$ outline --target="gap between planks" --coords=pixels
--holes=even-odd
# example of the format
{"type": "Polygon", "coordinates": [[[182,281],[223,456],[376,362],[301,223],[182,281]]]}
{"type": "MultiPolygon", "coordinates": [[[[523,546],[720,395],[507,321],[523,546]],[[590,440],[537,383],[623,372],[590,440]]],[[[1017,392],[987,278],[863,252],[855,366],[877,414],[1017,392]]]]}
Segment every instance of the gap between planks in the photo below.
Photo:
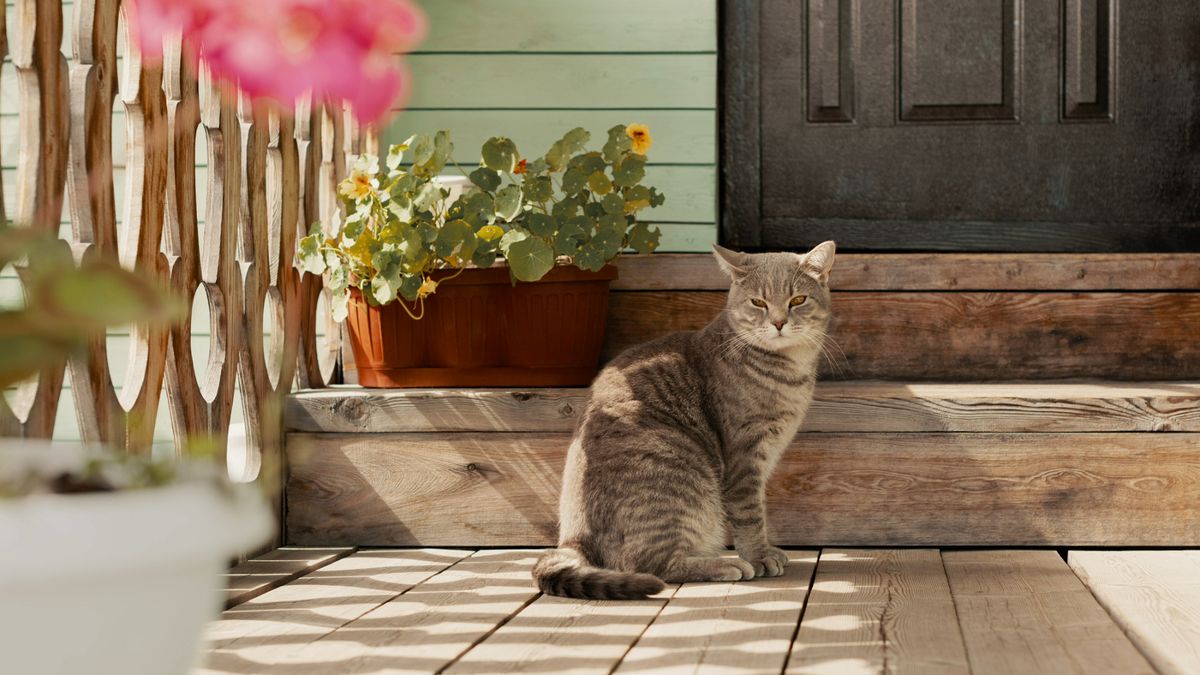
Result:
{"type": "Polygon", "coordinates": [[[224,588],[227,609],[259,596],[275,588],[286,584],[355,552],[356,547],[282,547],[236,565],[223,575],[224,588]]]}

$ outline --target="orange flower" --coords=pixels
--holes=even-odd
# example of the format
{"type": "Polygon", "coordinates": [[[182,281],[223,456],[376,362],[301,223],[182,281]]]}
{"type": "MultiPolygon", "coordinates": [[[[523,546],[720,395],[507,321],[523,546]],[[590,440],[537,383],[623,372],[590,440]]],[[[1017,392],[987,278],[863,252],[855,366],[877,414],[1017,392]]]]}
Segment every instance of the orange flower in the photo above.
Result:
{"type": "Polygon", "coordinates": [[[357,200],[362,199],[370,195],[373,191],[372,178],[371,174],[367,172],[356,168],[351,171],[347,178],[343,180],[339,186],[339,193],[344,197],[351,200],[357,200]]]}
{"type": "Polygon", "coordinates": [[[635,123],[626,126],[626,134],[632,141],[632,149],[636,154],[645,155],[651,146],[653,142],[649,132],[648,127],[642,124],[635,123]]]}
{"type": "Polygon", "coordinates": [[[526,173],[527,169],[527,159],[521,159],[517,164],[513,171],[514,174],[522,174],[526,173]]]}

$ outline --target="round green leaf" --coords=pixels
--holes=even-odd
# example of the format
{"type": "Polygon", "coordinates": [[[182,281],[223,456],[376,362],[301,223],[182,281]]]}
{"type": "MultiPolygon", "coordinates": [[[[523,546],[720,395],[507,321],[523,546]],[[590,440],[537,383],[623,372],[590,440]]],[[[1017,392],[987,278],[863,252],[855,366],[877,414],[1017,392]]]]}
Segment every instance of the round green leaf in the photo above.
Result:
{"type": "Polygon", "coordinates": [[[495,214],[500,218],[507,221],[511,221],[520,213],[522,204],[522,192],[520,187],[516,185],[508,185],[497,192],[495,200],[495,214]]]}
{"type": "Polygon", "coordinates": [[[481,148],[481,157],[483,165],[495,171],[509,173],[515,169],[519,156],[515,145],[511,139],[504,137],[494,137],[487,140],[481,148]]]}
{"type": "Polygon", "coordinates": [[[501,180],[498,173],[486,167],[479,167],[470,173],[469,177],[472,183],[484,190],[488,192],[493,192],[499,187],[501,180]]]}
{"type": "Polygon", "coordinates": [[[540,238],[530,237],[514,243],[510,246],[506,255],[513,277],[522,281],[536,281],[546,274],[553,267],[555,255],[553,249],[540,238]]]}

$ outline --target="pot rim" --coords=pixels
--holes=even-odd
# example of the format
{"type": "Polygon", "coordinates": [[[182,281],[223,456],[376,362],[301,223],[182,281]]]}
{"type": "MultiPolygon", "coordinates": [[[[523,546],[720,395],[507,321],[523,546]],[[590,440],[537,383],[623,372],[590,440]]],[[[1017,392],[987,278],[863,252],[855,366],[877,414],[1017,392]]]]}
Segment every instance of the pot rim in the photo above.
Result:
{"type": "MultiPolygon", "coordinates": [[[[0,501],[0,541],[13,552],[0,556],[0,587],[32,583],[45,583],[66,577],[94,577],[122,575],[172,566],[219,565],[229,558],[266,542],[276,527],[264,497],[251,485],[234,485],[229,491],[212,482],[193,479],[164,486],[111,492],[63,495],[42,494],[0,501]]],[[[85,457],[86,449],[47,443],[0,443],[0,458],[8,449],[20,460],[32,449],[52,456],[46,463],[60,467],[67,452],[76,458],[85,457]]]]}

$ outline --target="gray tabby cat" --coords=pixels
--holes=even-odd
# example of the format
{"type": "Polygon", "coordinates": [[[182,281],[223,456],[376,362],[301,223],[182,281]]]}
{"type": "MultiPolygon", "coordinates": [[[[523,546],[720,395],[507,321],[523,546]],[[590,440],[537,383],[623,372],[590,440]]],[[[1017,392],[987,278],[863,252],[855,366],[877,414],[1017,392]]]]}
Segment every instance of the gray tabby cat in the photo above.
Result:
{"type": "Polygon", "coordinates": [[[723,581],[781,575],[788,560],[784,552],[768,543],[765,516],[765,485],[780,456],[801,425],[809,405],[831,311],[828,278],[835,254],[834,242],[824,242],[805,255],[789,253],[744,254],[714,246],[718,264],[732,280],[725,310],[700,331],[675,333],[627,350],[605,367],[592,385],[590,398],[568,452],[560,504],[559,545],[541,556],[532,573],[540,589],[547,594],[590,599],[634,599],[659,592],[666,582],[723,581]],[[730,529],[739,558],[721,557],[730,529]]]}

